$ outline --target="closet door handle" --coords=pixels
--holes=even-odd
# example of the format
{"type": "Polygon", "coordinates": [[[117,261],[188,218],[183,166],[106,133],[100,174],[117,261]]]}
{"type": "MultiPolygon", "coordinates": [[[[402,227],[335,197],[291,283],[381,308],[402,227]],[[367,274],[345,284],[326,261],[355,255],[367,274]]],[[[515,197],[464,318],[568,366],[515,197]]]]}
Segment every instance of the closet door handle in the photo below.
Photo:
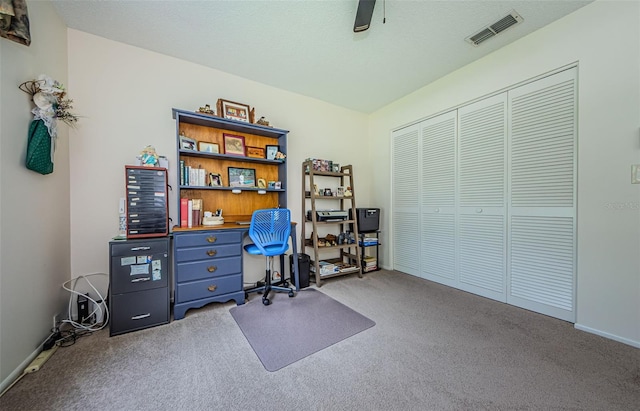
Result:
{"type": "Polygon", "coordinates": [[[214,236],[210,236],[206,238],[207,242],[210,243],[215,243],[217,239],[218,238],[214,236]]]}
{"type": "Polygon", "coordinates": [[[217,254],[217,250],[209,250],[205,253],[207,253],[207,255],[211,257],[216,255],[217,254]]]}

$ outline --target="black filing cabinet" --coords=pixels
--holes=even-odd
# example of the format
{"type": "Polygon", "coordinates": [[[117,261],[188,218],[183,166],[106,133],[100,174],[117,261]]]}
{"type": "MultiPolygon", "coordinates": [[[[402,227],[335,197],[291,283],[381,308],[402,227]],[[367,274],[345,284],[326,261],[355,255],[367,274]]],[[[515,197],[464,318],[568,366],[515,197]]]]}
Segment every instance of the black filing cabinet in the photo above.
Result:
{"type": "Polygon", "coordinates": [[[168,323],[170,319],[169,294],[169,237],[158,238],[115,240],[110,242],[110,271],[109,294],[110,322],[110,336],[168,323]]]}

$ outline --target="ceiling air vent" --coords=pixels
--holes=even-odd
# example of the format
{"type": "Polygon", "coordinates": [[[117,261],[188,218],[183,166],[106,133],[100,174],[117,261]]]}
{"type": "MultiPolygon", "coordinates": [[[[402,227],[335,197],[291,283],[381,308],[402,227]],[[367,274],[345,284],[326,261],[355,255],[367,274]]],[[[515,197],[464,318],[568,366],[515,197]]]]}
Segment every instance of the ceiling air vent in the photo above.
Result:
{"type": "Polygon", "coordinates": [[[511,11],[511,13],[497,21],[483,28],[476,33],[466,38],[465,40],[475,46],[476,46],[488,39],[517,24],[522,22],[523,18],[515,11],[511,11]]]}

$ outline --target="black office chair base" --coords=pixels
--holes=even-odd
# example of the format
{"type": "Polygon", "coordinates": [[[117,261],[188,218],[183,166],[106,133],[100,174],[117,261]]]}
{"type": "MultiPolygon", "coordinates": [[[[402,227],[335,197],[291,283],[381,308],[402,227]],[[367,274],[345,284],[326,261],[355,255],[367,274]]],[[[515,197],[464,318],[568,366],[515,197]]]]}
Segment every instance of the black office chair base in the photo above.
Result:
{"type": "Polygon", "coordinates": [[[289,288],[268,284],[262,286],[256,287],[245,291],[245,296],[248,300],[248,294],[254,292],[262,292],[262,301],[264,305],[269,305],[270,303],[269,295],[271,291],[282,292],[287,292],[290,298],[295,296],[294,290],[291,288],[289,288]]]}

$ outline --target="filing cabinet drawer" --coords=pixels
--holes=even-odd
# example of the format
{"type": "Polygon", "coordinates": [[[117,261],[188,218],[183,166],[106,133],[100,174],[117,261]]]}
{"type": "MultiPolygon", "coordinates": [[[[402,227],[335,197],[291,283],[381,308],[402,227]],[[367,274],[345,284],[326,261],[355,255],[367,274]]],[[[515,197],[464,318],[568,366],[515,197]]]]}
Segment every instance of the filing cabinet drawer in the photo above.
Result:
{"type": "Polygon", "coordinates": [[[226,245],[201,247],[185,248],[177,249],[175,257],[177,263],[188,261],[205,260],[241,255],[242,251],[242,248],[240,244],[232,244],[230,245],[226,245]]]}
{"type": "Polygon", "coordinates": [[[209,261],[186,262],[177,264],[177,277],[181,283],[202,279],[224,276],[237,273],[241,273],[242,261],[242,256],[237,256],[235,257],[221,258],[209,261]]]}
{"type": "Polygon", "coordinates": [[[180,283],[176,285],[176,302],[182,303],[183,302],[201,299],[225,294],[235,292],[242,289],[242,274],[235,274],[230,276],[212,278],[186,283],[180,283]]]}
{"type": "Polygon", "coordinates": [[[111,289],[114,294],[139,291],[168,286],[168,253],[151,256],[140,256],[134,257],[140,264],[126,264],[126,257],[112,257],[111,289]],[[141,262],[143,258],[146,262],[141,262]]]}
{"type": "Polygon", "coordinates": [[[150,290],[114,295],[111,296],[111,315],[110,334],[111,336],[141,329],[157,325],[169,323],[169,307],[168,288],[159,288],[150,290]]]}
{"type": "Polygon", "coordinates": [[[213,230],[206,232],[193,233],[174,235],[175,248],[204,246],[209,245],[230,244],[234,243],[241,244],[243,232],[238,230],[234,231],[220,231],[213,230]]]}
{"type": "Polygon", "coordinates": [[[111,256],[129,256],[150,255],[158,253],[168,253],[169,245],[168,239],[156,239],[123,241],[119,243],[115,241],[111,245],[111,256]]]}

